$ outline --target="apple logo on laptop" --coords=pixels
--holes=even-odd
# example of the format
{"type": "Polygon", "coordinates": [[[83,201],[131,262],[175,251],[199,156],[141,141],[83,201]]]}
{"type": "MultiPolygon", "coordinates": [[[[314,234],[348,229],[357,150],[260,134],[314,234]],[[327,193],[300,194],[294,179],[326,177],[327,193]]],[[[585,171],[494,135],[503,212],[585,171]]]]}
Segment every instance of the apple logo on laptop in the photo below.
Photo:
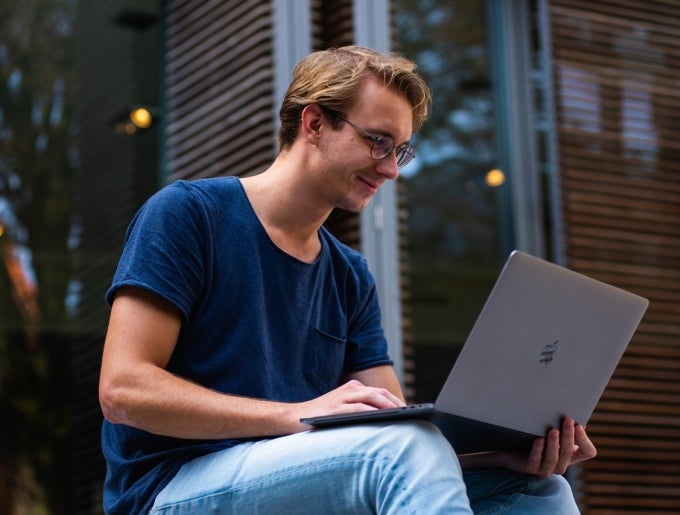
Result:
{"type": "Polygon", "coordinates": [[[554,353],[558,350],[558,344],[559,340],[556,341],[550,344],[545,345],[540,353],[540,357],[539,362],[546,364],[552,361],[554,353]]]}

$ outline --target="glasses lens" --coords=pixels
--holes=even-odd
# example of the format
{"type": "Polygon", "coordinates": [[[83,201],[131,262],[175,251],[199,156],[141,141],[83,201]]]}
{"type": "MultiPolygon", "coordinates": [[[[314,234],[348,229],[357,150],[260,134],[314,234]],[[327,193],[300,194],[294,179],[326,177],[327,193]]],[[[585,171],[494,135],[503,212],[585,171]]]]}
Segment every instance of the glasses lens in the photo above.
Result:
{"type": "Polygon", "coordinates": [[[393,142],[390,138],[386,137],[374,137],[372,139],[371,154],[374,159],[382,159],[388,155],[391,151],[394,146],[393,142]]]}
{"type": "Polygon", "coordinates": [[[396,148],[396,158],[398,167],[402,167],[409,163],[415,156],[415,152],[413,148],[406,146],[400,146],[396,148]]]}

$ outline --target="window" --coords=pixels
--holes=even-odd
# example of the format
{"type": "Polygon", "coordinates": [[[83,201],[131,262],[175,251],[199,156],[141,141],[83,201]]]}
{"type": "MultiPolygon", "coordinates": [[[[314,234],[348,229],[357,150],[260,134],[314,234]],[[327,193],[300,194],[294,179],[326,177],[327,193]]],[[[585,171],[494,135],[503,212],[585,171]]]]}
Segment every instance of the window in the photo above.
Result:
{"type": "Polygon", "coordinates": [[[410,281],[406,288],[408,314],[413,328],[406,338],[415,353],[415,401],[433,401],[491,288],[506,254],[503,230],[509,220],[504,220],[503,198],[508,187],[503,170],[499,170],[495,136],[496,118],[489,52],[485,3],[472,0],[437,0],[425,1],[399,0],[394,3],[397,50],[418,63],[421,72],[433,89],[434,100],[432,117],[415,139],[417,159],[401,171],[407,199],[410,281]]]}

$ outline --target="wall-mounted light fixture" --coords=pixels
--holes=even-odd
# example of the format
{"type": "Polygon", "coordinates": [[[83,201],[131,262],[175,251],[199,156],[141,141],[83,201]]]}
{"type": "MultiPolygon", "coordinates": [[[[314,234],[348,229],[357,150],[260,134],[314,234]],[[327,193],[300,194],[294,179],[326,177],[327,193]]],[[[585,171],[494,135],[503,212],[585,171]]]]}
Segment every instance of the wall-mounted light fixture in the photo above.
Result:
{"type": "Polygon", "coordinates": [[[147,130],[151,128],[157,120],[156,108],[148,106],[137,105],[125,110],[113,119],[111,124],[115,132],[123,134],[132,135],[137,134],[138,132],[147,130]]]}
{"type": "Polygon", "coordinates": [[[149,108],[142,106],[131,109],[129,115],[129,119],[137,128],[142,129],[147,129],[151,127],[154,121],[154,117],[149,108]]]}
{"type": "Polygon", "coordinates": [[[485,177],[485,182],[488,186],[493,187],[498,187],[505,183],[506,178],[504,172],[499,169],[493,169],[488,171],[485,177]]]}

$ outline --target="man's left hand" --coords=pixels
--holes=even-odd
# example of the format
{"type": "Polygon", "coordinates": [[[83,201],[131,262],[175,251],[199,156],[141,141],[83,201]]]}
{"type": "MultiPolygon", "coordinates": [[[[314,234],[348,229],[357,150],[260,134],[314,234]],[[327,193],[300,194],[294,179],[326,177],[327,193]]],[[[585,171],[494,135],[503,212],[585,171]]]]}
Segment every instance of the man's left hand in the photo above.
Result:
{"type": "Polygon", "coordinates": [[[594,458],[597,453],[595,446],[587,435],[584,426],[575,423],[573,419],[568,418],[563,421],[561,430],[552,429],[545,438],[538,438],[534,443],[528,456],[523,454],[508,452],[499,452],[497,457],[500,463],[506,468],[520,472],[546,477],[552,474],[563,474],[570,465],[582,461],[594,458]]]}

